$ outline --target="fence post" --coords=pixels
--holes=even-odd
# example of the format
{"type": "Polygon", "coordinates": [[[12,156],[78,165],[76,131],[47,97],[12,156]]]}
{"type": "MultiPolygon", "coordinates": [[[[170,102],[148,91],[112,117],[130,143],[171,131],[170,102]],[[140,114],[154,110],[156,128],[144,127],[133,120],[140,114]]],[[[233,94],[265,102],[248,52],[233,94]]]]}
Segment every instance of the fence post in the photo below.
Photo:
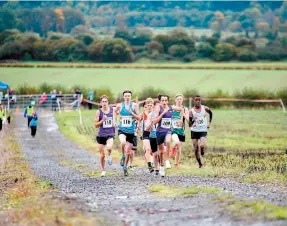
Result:
{"type": "Polygon", "coordinates": [[[189,109],[191,109],[192,105],[192,97],[189,97],[189,109]]]}
{"type": "Polygon", "coordinates": [[[284,115],[286,112],[285,107],[283,102],[281,98],[280,101],[284,115]]]}
{"type": "Polygon", "coordinates": [[[80,99],[81,101],[81,95],[78,95],[78,107],[79,115],[80,125],[84,124],[82,122],[82,117],[80,103],[81,105],[80,99]]]}

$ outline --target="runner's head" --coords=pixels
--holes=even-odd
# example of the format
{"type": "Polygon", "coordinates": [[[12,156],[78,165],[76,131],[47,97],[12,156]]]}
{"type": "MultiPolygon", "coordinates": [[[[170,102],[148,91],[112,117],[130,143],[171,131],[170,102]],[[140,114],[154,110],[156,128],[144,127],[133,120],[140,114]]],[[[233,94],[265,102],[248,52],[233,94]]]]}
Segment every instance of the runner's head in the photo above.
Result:
{"type": "Polygon", "coordinates": [[[169,96],[165,94],[162,94],[158,96],[158,98],[163,107],[167,106],[169,101],[169,96]]]}
{"type": "Polygon", "coordinates": [[[196,95],[194,98],[194,101],[195,107],[199,108],[201,105],[201,96],[200,95],[196,95]]]}
{"type": "Polygon", "coordinates": [[[123,97],[125,102],[127,103],[131,102],[132,94],[133,93],[129,90],[125,90],[123,93],[123,97]]]}
{"type": "Polygon", "coordinates": [[[176,94],[176,99],[175,100],[176,106],[182,106],[183,104],[184,96],[182,94],[178,94],[177,96],[176,94]]]}
{"type": "Polygon", "coordinates": [[[107,108],[109,103],[108,98],[106,95],[102,95],[100,98],[100,103],[103,108],[107,108]]]}
{"type": "Polygon", "coordinates": [[[154,106],[154,102],[152,98],[147,98],[145,102],[145,106],[147,107],[147,110],[149,113],[152,112],[154,106]]]}

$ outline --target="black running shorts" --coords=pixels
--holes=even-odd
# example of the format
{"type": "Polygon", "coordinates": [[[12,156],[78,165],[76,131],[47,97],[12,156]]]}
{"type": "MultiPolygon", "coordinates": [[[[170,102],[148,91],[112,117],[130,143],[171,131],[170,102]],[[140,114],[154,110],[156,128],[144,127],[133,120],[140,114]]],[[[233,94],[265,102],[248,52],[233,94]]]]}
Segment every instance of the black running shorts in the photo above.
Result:
{"type": "Polygon", "coordinates": [[[150,133],[151,132],[145,131],[143,133],[143,141],[145,139],[149,139],[150,133]]]}
{"type": "Polygon", "coordinates": [[[206,139],[207,135],[207,132],[195,132],[191,131],[191,139],[201,139],[201,137],[205,137],[206,139]]]}
{"type": "Polygon", "coordinates": [[[152,152],[153,153],[157,152],[158,148],[157,143],[157,138],[149,138],[151,148],[152,152]]]}
{"type": "Polygon", "coordinates": [[[106,145],[107,144],[107,140],[111,139],[111,138],[115,139],[114,138],[113,136],[103,137],[98,136],[97,135],[96,140],[98,144],[106,145]]]}
{"type": "Polygon", "coordinates": [[[134,133],[132,134],[124,133],[123,131],[119,130],[118,131],[118,135],[121,135],[122,134],[126,136],[126,142],[128,142],[132,144],[133,144],[134,140],[134,136],[135,138],[134,133]]]}

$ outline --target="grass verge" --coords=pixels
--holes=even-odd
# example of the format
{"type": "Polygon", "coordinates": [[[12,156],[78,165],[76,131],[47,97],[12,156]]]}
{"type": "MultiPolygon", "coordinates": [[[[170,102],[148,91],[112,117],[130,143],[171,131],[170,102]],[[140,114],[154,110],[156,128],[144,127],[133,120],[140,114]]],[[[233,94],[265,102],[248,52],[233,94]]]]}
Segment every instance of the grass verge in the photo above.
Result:
{"type": "Polygon", "coordinates": [[[266,201],[260,200],[243,200],[236,198],[232,196],[217,196],[216,200],[221,203],[225,204],[226,205],[225,209],[231,212],[235,218],[242,219],[242,218],[253,217],[262,218],[270,220],[282,220],[287,219],[287,206],[279,206],[272,204],[264,202],[266,201]]]}
{"type": "Polygon", "coordinates": [[[177,186],[179,187],[173,187],[162,185],[153,185],[147,190],[150,192],[155,193],[161,196],[168,197],[183,197],[198,194],[210,194],[222,192],[220,188],[204,186],[199,186],[183,187],[177,186]]]}
{"type": "Polygon", "coordinates": [[[87,216],[82,212],[74,207],[73,202],[67,202],[55,196],[56,192],[51,182],[49,182],[37,179],[24,159],[12,133],[10,131],[2,139],[0,149],[1,160],[0,163],[0,222],[5,222],[5,225],[55,225],[95,225],[96,221],[93,217],[87,216]]]}

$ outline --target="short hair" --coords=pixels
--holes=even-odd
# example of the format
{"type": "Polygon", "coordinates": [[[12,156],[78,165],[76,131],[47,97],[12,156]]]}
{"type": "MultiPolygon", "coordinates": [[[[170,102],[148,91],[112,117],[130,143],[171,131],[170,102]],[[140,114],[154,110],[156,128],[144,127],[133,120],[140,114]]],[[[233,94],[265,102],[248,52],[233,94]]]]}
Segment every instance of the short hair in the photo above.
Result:
{"type": "Polygon", "coordinates": [[[158,100],[161,100],[161,97],[167,97],[168,101],[169,100],[169,96],[166,94],[162,94],[158,95],[158,100]]]}
{"type": "Polygon", "coordinates": [[[155,105],[160,103],[159,100],[156,99],[154,102],[154,106],[155,105]]]}
{"type": "Polygon", "coordinates": [[[149,97],[150,98],[147,98],[145,102],[146,104],[150,103],[154,104],[154,100],[153,99],[149,97]]]}
{"type": "Polygon", "coordinates": [[[100,97],[100,101],[102,101],[102,99],[106,98],[109,102],[109,99],[107,95],[103,95],[100,97]]]}
{"type": "Polygon", "coordinates": [[[175,97],[175,98],[180,97],[180,96],[184,98],[183,94],[177,94],[175,97]]]}
{"type": "Polygon", "coordinates": [[[124,92],[123,90],[123,95],[126,93],[130,93],[132,96],[132,92],[129,90],[125,90],[124,92]]]}
{"type": "Polygon", "coordinates": [[[201,96],[199,95],[195,95],[194,99],[197,98],[201,98],[201,96]]]}

